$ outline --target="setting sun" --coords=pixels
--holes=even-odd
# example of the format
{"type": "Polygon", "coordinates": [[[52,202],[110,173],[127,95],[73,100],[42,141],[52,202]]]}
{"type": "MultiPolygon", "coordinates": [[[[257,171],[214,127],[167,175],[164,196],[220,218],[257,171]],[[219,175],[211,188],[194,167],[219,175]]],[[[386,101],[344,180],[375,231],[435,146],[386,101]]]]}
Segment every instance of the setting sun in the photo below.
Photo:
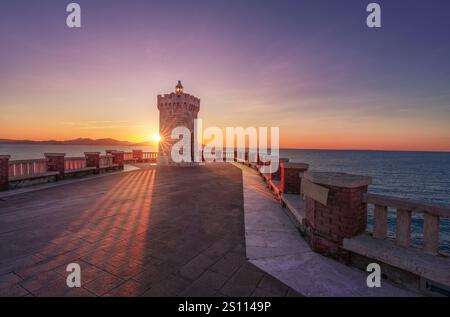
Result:
{"type": "Polygon", "coordinates": [[[152,140],[156,142],[160,142],[161,140],[161,136],[159,134],[155,134],[152,136],[152,140]]]}

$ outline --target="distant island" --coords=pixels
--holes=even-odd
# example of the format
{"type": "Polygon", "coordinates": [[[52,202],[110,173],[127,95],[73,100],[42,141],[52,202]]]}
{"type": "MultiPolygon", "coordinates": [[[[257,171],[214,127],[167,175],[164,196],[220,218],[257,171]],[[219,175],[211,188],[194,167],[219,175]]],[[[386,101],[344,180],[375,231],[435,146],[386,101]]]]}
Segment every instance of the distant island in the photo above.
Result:
{"type": "Polygon", "coordinates": [[[135,143],[127,141],[121,141],[109,138],[100,139],[80,138],[76,138],[78,139],[60,141],[52,140],[37,141],[33,140],[22,140],[4,139],[0,139],[0,144],[19,144],[42,145],[96,145],[119,146],[147,146],[152,145],[152,141],[148,141],[139,143],[135,143]]]}

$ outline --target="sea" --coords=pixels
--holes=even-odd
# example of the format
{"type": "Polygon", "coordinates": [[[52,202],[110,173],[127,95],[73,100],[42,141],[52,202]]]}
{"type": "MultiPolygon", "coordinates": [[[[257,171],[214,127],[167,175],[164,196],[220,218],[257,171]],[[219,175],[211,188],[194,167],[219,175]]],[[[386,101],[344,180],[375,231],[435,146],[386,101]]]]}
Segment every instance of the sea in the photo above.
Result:
{"type": "MultiPolygon", "coordinates": [[[[369,192],[403,198],[411,199],[450,207],[450,152],[407,152],[385,151],[335,150],[316,150],[280,149],[280,157],[288,157],[291,162],[301,162],[310,164],[310,170],[348,173],[371,176],[373,180],[373,184],[369,186],[369,192]]],[[[141,149],[145,151],[155,151],[154,147],[105,146],[57,145],[38,145],[0,144],[0,154],[6,154],[11,155],[11,160],[18,159],[25,159],[44,158],[43,153],[50,152],[66,153],[67,157],[82,156],[84,152],[100,151],[104,153],[106,149],[113,149],[127,151],[134,149],[141,149]]],[[[450,219],[440,219],[440,250],[450,254],[450,219]]],[[[414,213],[412,221],[412,242],[418,246],[422,245],[423,215],[414,213]]],[[[388,226],[390,236],[395,238],[395,210],[389,210],[388,226]]],[[[371,229],[373,217],[373,210],[369,207],[368,220],[368,228],[371,229]]]]}

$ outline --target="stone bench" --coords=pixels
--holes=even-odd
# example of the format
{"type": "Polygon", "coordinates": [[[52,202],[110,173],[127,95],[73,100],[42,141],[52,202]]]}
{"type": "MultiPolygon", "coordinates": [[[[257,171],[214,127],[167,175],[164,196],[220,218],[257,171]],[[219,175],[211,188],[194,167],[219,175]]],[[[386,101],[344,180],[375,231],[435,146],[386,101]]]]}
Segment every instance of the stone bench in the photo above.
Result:
{"type": "Polygon", "coordinates": [[[33,185],[50,182],[55,181],[57,181],[60,176],[60,173],[56,171],[51,171],[53,172],[46,172],[37,174],[20,176],[10,177],[8,179],[8,187],[11,189],[16,188],[20,188],[33,185]]]}
{"type": "MultiPolygon", "coordinates": [[[[409,284],[413,283],[422,288],[418,285],[422,282],[419,278],[424,278],[432,282],[438,283],[433,287],[444,289],[443,293],[450,292],[450,258],[445,256],[437,256],[426,254],[419,248],[411,246],[407,248],[397,245],[394,240],[387,239],[383,240],[379,239],[374,239],[371,234],[364,233],[352,238],[344,239],[343,244],[343,249],[366,258],[371,262],[378,261],[398,269],[411,273],[418,277],[409,284]]],[[[393,279],[400,278],[398,273],[393,272],[391,268],[390,272],[394,276],[393,279]]],[[[382,272],[389,277],[389,269],[382,268],[382,272]]],[[[400,284],[408,284],[403,281],[400,284]]]]}
{"type": "Polygon", "coordinates": [[[281,200],[282,206],[288,210],[287,215],[293,220],[296,225],[296,227],[303,231],[304,230],[305,208],[305,202],[300,195],[296,194],[291,194],[281,193],[281,200]]]}
{"type": "Polygon", "coordinates": [[[13,177],[9,177],[9,182],[14,182],[30,180],[42,178],[57,176],[59,175],[59,172],[44,172],[46,173],[41,173],[37,174],[20,176],[13,177]]]}

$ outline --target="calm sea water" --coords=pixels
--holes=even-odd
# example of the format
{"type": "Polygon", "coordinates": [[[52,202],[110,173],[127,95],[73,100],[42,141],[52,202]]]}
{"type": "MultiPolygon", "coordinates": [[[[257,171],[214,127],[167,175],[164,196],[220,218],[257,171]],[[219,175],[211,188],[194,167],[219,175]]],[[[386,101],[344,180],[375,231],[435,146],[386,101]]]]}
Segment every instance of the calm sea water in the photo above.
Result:
{"type": "MultiPolygon", "coordinates": [[[[370,192],[450,206],[450,153],[422,152],[355,151],[313,150],[280,150],[280,157],[287,157],[293,162],[300,162],[309,163],[311,170],[323,171],[342,172],[371,176],[374,182],[369,188],[370,192]]],[[[101,146],[19,145],[8,145],[0,144],[0,154],[10,154],[12,159],[24,159],[43,158],[43,152],[62,152],[70,156],[83,156],[83,152],[98,151],[104,153],[106,149],[112,148],[118,150],[130,151],[134,149],[142,149],[146,151],[154,151],[153,147],[129,147],[125,146],[119,147],[101,146]]],[[[450,220],[441,218],[440,228],[441,249],[450,254],[450,220]]],[[[422,244],[421,235],[423,223],[422,215],[413,215],[412,234],[413,242],[418,245],[422,244]]],[[[391,237],[395,231],[395,213],[391,209],[389,217],[389,228],[391,237]]],[[[369,229],[372,222],[372,211],[369,211],[369,229]]]]}

